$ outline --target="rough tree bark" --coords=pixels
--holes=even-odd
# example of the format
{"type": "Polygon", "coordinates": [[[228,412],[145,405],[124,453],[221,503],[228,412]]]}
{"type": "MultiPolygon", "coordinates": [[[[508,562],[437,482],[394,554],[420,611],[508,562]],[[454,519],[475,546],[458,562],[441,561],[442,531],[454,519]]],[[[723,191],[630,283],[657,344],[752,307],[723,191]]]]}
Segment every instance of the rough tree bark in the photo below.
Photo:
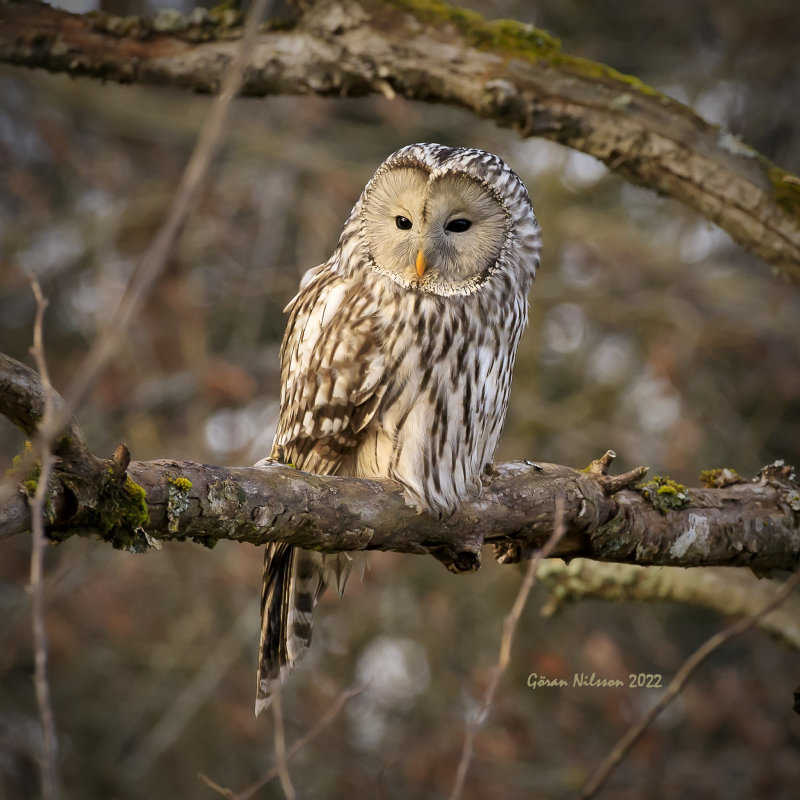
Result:
{"type": "MultiPolygon", "coordinates": [[[[117,546],[141,551],[159,540],[192,538],[208,545],[221,538],[260,544],[276,540],[323,551],[374,549],[433,555],[455,573],[478,568],[482,545],[491,542],[500,561],[515,562],[541,547],[553,529],[557,497],[563,498],[565,534],[553,555],[649,565],[696,566],[721,565],[793,570],[800,562],[800,489],[792,468],[777,464],[764,469],[753,483],[719,473],[713,476],[721,488],[688,489],[668,481],[654,479],[636,490],[627,488],[642,478],[643,468],[613,478],[605,473],[614,456],[607,454],[583,472],[559,465],[520,462],[498,465],[487,477],[481,496],[465,504],[448,520],[417,512],[394,481],[318,476],[278,464],[265,468],[220,467],[173,460],[134,462],[123,445],[109,461],[98,460],[88,452],[74,421],[56,449],[59,459],[52,481],[48,533],[56,541],[76,534],[98,535],[117,546]]],[[[0,356],[0,411],[31,436],[41,416],[42,390],[36,373],[8,356],[0,356]]],[[[36,471],[15,475],[20,488],[0,503],[0,537],[22,533],[31,527],[26,498],[36,480],[36,471]]]]}
{"type": "MultiPolygon", "coordinates": [[[[727,132],[702,120],[692,110],[610,67],[562,53],[559,42],[544,32],[510,20],[486,21],[477,14],[434,0],[295,0],[296,18],[264,26],[242,92],[252,96],[313,93],[334,96],[356,96],[377,93],[462,107],[527,136],[543,136],[596,157],[630,181],[677,198],[725,229],[739,244],[775,266],[793,281],[800,281],[800,179],[784,171],[727,132]]],[[[154,21],[96,13],[75,15],[34,2],[0,1],[0,62],[101,79],[178,87],[214,93],[238,43],[240,16],[232,10],[216,13],[198,9],[188,16],[163,11],[154,21]]]]}

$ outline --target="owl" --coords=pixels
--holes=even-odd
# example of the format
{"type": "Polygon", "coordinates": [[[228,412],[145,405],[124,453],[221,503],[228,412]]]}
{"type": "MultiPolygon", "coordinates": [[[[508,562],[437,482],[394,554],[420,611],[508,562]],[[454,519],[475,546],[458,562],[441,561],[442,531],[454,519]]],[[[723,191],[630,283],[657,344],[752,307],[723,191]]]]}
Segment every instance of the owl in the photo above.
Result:
{"type": "MultiPolygon", "coordinates": [[[[281,349],[281,394],[280,415],[271,457],[302,470],[327,475],[390,478],[400,483],[420,512],[449,516],[463,500],[480,492],[482,471],[491,461],[505,417],[516,350],[527,319],[527,296],[539,263],[540,231],[526,188],[516,174],[497,156],[480,150],[416,143],[394,153],[377,169],[348,218],[332,258],[304,275],[299,292],[284,310],[290,314],[281,349]]],[[[323,554],[276,543],[267,547],[262,595],[262,625],[257,682],[256,716],[269,704],[270,695],[311,643],[313,609],[327,585],[342,592],[353,560],[349,553],[323,554]]]]}

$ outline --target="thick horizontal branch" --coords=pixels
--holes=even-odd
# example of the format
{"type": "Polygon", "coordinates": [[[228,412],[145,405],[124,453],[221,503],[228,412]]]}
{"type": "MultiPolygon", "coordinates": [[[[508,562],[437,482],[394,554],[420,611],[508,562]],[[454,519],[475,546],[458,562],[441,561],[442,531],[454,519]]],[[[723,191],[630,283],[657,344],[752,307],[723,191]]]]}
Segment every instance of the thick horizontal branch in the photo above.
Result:
{"type": "MultiPolygon", "coordinates": [[[[696,566],[727,565],[791,569],[800,564],[800,522],[791,506],[798,496],[798,486],[777,468],[761,480],[717,489],[691,489],[684,508],[662,512],[638,491],[623,490],[610,497],[595,475],[557,465],[520,462],[499,465],[479,498],[466,503],[447,521],[417,511],[394,481],[317,476],[278,464],[264,468],[225,468],[182,461],[160,460],[147,462],[132,461],[128,467],[127,495],[109,495],[108,487],[98,483],[96,496],[64,500],[49,527],[50,536],[60,540],[74,534],[97,534],[120,546],[138,545],[135,535],[140,527],[152,541],[191,538],[209,545],[223,538],[260,544],[276,540],[326,552],[371,549],[434,555],[455,571],[467,571],[478,566],[481,545],[493,542],[506,557],[510,551],[522,557],[540,547],[553,529],[557,496],[564,497],[566,534],[554,555],[651,565],[696,566]]],[[[7,534],[25,531],[30,524],[23,511],[24,499],[20,497],[0,510],[13,525],[0,526],[7,534]]],[[[70,476],[55,468],[58,497],[70,497],[70,476]]]]}
{"type": "MultiPolygon", "coordinates": [[[[800,487],[791,468],[778,464],[763,470],[757,481],[745,484],[726,472],[717,477],[722,488],[686,489],[668,481],[651,481],[640,491],[625,489],[644,474],[642,469],[617,477],[605,474],[614,454],[609,453],[582,472],[558,465],[521,462],[499,465],[487,474],[482,493],[445,520],[417,510],[396,482],[314,475],[277,463],[261,468],[220,467],[181,461],[134,462],[123,444],[109,461],[98,460],[86,450],[74,419],[69,425],[70,441],[81,442],[56,461],[49,493],[49,535],[56,541],[77,534],[96,534],[118,546],[143,550],[158,540],[191,538],[209,545],[222,538],[260,544],[277,541],[328,552],[373,549],[434,555],[453,571],[469,571],[478,567],[482,545],[493,542],[499,561],[521,560],[543,545],[555,525],[557,501],[562,504],[565,532],[554,555],[630,563],[682,566],[734,565],[758,568],[795,568],[800,561],[800,487]]],[[[42,388],[36,371],[0,353],[0,412],[30,435],[41,417],[42,388]]],[[[28,497],[35,489],[38,472],[25,463],[8,479],[18,490],[0,493],[0,538],[31,530],[28,497]]]]}
{"type": "MultiPolygon", "coordinates": [[[[541,547],[553,530],[558,502],[562,504],[565,533],[554,554],[566,558],[584,556],[604,561],[681,566],[736,565],[763,569],[796,567],[800,560],[800,487],[791,468],[778,464],[763,470],[757,481],[748,484],[725,472],[716,477],[721,488],[686,489],[668,481],[649,481],[640,492],[627,488],[644,474],[636,469],[623,476],[607,476],[612,452],[580,471],[558,465],[521,462],[499,465],[487,474],[482,493],[445,520],[417,510],[396,482],[314,475],[277,463],[262,468],[220,467],[181,461],[134,462],[123,444],[109,461],[100,461],[83,448],[72,448],[55,463],[50,491],[48,534],[57,541],[76,534],[98,535],[119,547],[143,550],[158,540],[191,538],[210,545],[222,538],[260,544],[277,541],[328,552],[373,549],[434,555],[453,571],[469,571],[478,567],[482,545],[493,542],[499,561],[516,561],[541,547]]],[[[0,356],[0,412],[30,434],[41,416],[41,386],[36,372],[7,356],[0,356]]],[[[0,494],[0,538],[24,532],[31,526],[27,498],[35,489],[38,472],[23,464],[10,478],[18,490],[0,494]]],[[[74,421],[69,428],[75,441],[84,442],[74,421]]]]}
{"type": "MultiPolygon", "coordinates": [[[[242,91],[247,95],[306,94],[357,96],[376,93],[461,107],[529,136],[542,136],[591,154],[631,181],[679,199],[725,229],[742,246],[779,268],[794,281],[800,281],[800,181],[717,127],[707,124],[687,107],[606,66],[562,53],[559,42],[540,30],[509,20],[486,22],[479,15],[432,0],[304,0],[296,21],[264,27],[242,91]]],[[[0,1],[0,62],[108,80],[180,87],[205,92],[216,92],[226,64],[232,58],[239,31],[235,12],[213,14],[197,8],[189,17],[164,12],[152,21],[98,14],[74,15],[37,3],[0,1]]]]}

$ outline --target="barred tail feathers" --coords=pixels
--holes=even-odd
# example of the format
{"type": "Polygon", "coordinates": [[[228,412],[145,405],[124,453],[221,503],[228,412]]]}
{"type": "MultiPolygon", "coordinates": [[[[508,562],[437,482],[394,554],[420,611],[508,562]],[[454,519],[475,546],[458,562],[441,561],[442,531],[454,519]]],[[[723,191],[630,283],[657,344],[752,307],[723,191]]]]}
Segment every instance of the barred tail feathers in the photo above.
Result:
{"type": "Polygon", "coordinates": [[[268,544],[265,554],[261,612],[261,628],[255,709],[256,717],[269,705],[273,688],[283,682],[297,661],[301,659],[311,642],[313,609],[326,584],[325,575],[325,556],[319,553],[297,549],[285,544],[268,544]]]}

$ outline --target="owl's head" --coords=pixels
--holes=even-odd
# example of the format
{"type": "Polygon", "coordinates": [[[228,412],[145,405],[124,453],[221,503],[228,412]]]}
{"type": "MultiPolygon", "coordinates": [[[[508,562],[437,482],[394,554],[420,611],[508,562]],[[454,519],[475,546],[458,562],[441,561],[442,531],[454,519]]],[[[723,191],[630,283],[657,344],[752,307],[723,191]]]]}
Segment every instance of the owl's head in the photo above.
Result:
{"type": "Polygon", "coordinates": [[[371,268],[409,289],[443,295],[470,294],[495,273],[504,269],[521,271],[532,278],[538,264],[539,230],[526,189],[515,173],[497,156],[480,150],[448,147],[436,144],[418,144],[405,147],[391,156],[378,168],[354,210],[354,220],[360,224],[361,243],[371,268]]]}

